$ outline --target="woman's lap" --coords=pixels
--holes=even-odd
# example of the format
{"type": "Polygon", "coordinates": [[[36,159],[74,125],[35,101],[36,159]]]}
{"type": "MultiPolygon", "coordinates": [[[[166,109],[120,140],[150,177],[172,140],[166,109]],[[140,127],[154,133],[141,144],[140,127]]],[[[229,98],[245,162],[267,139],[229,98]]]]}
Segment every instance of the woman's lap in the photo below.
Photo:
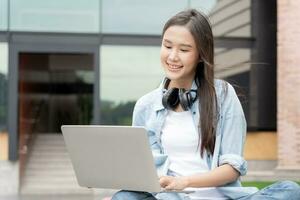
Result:
{"type": "Polygon", "coordinates": [[[128,191],[123,190],[118,192],[113,195],[112,200],[158,200],[150,193],[144,192],[128,191]]]}
{"type": "Polygon", "coordinates": [[[300,200],[300,187],[297,183],[290,181],[281,181],[273,184],[264,188],[257,192],[249,196],[241,198],[240,200],[281,200],[285,199],[290,200],[300,200]]]}
{"type": "Polygon", "coordinates": [[[155,195],[155,197],[150,193],[145,192],[127,191],[123,190],[118,192],[112,197],[112,200],[181,200],[186,199],[181,195],[177,193],[159,193],[155,195]]]}
{"type": "MultiPolygon", "coordinates": [[[[280,181],[282,182],[277,182],[269,186],[264,188],[257,192],[249,196],[238,199],[240,200],[281,200],[285,199],[290,200],[300,200],[300,187],[297,183],[290,181],[280,181]]],[[[123,191],[125,190],[117,192],[113,197],[112,200],[151,200],[166,199],[170,200],[175,199],[182,199],[178,196],[173,196],[170,194],[164,194],[168,196],[158,196],[158,198],[156,198],[150,193],[145,192],[123,191]]]]}

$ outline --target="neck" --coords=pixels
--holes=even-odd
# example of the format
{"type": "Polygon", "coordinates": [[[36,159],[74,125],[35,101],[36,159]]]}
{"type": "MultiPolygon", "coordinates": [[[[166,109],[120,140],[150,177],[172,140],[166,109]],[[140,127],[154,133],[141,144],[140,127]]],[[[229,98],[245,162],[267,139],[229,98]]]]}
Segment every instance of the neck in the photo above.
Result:
{"type": "Polygon", "coordinates": [[[192,86],[193,80],[188,81],[184,80],[185,81],[175,80],[171,80],[169,84],[168,88],[175,88],[173,87],[178,88],[186,88],[184,89],[189,90],[192,86]]]}

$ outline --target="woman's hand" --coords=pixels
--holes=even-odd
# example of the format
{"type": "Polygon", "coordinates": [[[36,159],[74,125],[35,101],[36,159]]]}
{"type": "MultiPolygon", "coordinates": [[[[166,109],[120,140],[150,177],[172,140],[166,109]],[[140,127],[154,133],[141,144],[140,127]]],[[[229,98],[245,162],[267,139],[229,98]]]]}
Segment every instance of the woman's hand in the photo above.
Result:
{"type": "Polygon", "coordinates": [[[188,185],[188,180],[184,177],[179,177],[165,176],[161,176],[159,180],[161,187],[167,190],[181,190],[185,189],[188,185]]]}

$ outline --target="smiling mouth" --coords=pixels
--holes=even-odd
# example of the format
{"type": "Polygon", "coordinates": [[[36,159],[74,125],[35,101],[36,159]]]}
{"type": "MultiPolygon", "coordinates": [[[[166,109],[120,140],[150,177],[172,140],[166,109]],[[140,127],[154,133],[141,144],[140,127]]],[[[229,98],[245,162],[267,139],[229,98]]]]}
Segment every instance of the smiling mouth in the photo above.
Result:
{"type": "Polygon", "coordinates": [[[168,67],[169,68],[173,70],[177,70],[183,67],[184,66],[178,65],[174,65],[167,63],[168,67]]]}

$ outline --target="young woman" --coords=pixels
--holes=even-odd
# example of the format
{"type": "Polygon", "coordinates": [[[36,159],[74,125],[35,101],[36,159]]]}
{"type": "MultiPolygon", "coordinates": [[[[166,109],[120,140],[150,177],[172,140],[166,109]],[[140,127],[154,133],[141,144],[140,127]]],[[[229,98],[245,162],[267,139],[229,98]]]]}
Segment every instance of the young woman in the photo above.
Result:
{"type": "Polygon", "coordinates": [[[255,188],[242,187],[238,177],[246,174],[247,168],[246,162],[242,156],[246,130],[246,122],[241,105],[232,86],[224,81],[214,79],[214,43],[210,24],[206,17],[196,10],[191,9],[179,13],[168,20],[164,27],[160,58],[166,77],[159,88],[147,94],[138,100],[135,106],[133,116],[133,126],[143,126],[147,129],[150,143],[160,179],[160,183],[163,188],[170,190],[180,190],[192,187],[196,192],[191,194],[175,193],[164,193],[152,194],[144,192],[120,191],[113,196],[113,200],[152,200],[159,199],[168,200],[199,199],[288,199],[300,199],[300,187],[295,183],[289,181],[279,182],[259,191],[255,188]]]}

